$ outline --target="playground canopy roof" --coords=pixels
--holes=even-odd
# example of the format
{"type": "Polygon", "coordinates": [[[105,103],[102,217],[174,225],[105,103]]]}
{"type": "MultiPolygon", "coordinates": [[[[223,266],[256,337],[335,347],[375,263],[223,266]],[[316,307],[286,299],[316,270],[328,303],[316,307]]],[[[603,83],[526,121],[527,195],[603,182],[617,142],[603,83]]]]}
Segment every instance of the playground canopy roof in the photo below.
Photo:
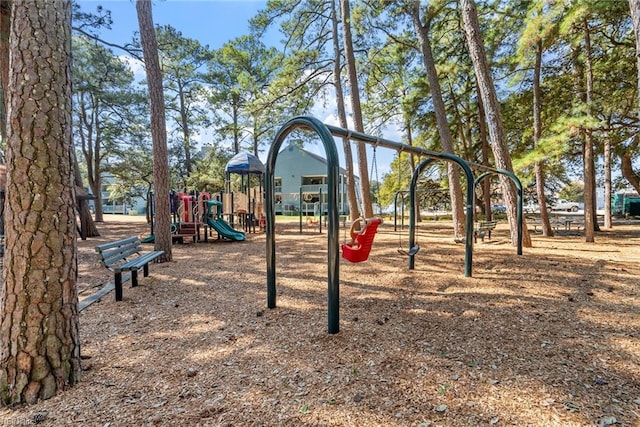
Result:
{"type": "Polygon", "coordinates": [[[225,168],[225,173],[234,173],[242,175],[255,174],[265,174],[265,167],[258,157],[248,152],[240,152],[233,157],[227,164],[225,168]]]}

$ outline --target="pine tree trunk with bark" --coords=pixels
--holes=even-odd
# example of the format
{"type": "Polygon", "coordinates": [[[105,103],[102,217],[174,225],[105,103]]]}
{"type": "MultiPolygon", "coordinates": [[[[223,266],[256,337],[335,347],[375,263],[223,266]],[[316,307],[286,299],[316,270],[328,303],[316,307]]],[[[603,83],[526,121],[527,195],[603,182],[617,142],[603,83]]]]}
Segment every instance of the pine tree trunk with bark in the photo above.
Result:
{"type": "MultiPolygon", "coordinates": [[[[534,121],[533,138],[534,147],[538,147],[541,136],[542,130],[541,108],[542,110],[542,97],[540,84],[543,47],[541,40],[537,40],[535,47],[535,57],[533,87],[533,117],[534,121]]],[[[554,235],[550,222],[545,193],[545,176],[544,161],[535,161],[534,167],[536,182],[536,192],[540,209],[540,213],[542,225],[542,231],[544,236],[551,237],[554,235]]]]}
{"type": "Polygon", "coordinates": [[[0,0],[0,141],[6,141],[6,126],[7,98],[7,93],[9,66],[9,39],[11,7],[11,2],[7,0],[0,0]]]}
{"type": "MultiPolygon", "coordinates": [[[[501,116],[500,107],[484,48],[483,40],[478,21],[476,6],[473,0],[460,0],[460,6],[462,13],[465,34],[469,51],[473,64],[475,74],[485,110],[489,136],[497,168],[509,171],[513,171],[509,150],[506,141],[506,136],[501,116]]],[[[507,209],[507,215],[511,232],[511,241],[514,247],[517,243],[516,202],[517,198],[516,189],[508,177],[500,174],[500,180],[507,209]]],[[[531,239],[525,223],[522,230],[523,234],[522,243],[524,247],[531,247],[531,239]]]]}
{"type": "MultiPolygon", "coordinates": [[[[478,131],[481,147],[482,164],[486,166],[490,166],[490,160],[489,156],[490,148],[488,140],[484,109],[481,97],[477,97],[478,111],[478,131]]],[[[485,178],[482,182],[482,190],[484,201],[484,208],[485,216],[488,220],[492,220],[491,191],[491,181],[485,178]]],[[[476,87],[479,94],[479,89],[476,85],[476,87]]]]}
{"type": "MultiPolygon", "coordinates": [[[[586,242],[594,242],[595,238],[595,232],[598,228],[596,212],[596,190],[595,167],[595,158],[593,137],[591,129],[585,129],[583,151],[584,185],[584,207],[585,225],[584,229],[586,242]]],[[[592,117],[593,82],[592,57],[589,26],[587,20],[583,19],[583,29],[585,37],[585,65],[586,85],[587,89],[585,95],[585,99],[587,107],[587,116],[592,117]]]]}
{"type": "Polygon", "coordinates": [[[13,2],[10,42],[11,66],[9,74],[9,127],[5,249],[2,291],[0,295],[0,398],[3,404],[35,403],[40,399],[48,399],[65,387],[78,382],[81,370],[76,279],[76,231],[71,134],[71,2],[66,0],[17,0],[13,2]]]}
{"type": "MultiPolygon", "coordinates": [[[[340,59],[341,53],[339,40],[338,21],[336,0],[332,0],[331,9],[332,34],[334,53],[334,60],[333,75],[339,121],[342,128],[348,128],[342,83],[341,63],[340,59]]],[[[350,140],[346,136],[343,140],[343,147],[345,155],[346,183],[347,195],[350,217],[351,221],[355,221],[359,217],[359,212],[355,187],[355,180],[353,168],[353,158],[350,140]]]]}
{"type": "MultiPolygon", "coordinates": [[[[422,57],[429,83],[432,100],[443,151],[450,154],[455,154],[453,140],[446,115],[446,111],[441,89],[433,56],[429,35],[429,22],[423,24],[420,17],[420,4],[414,1],[410,11],[412,20],[419,39],[422,57]]],[[[459,238],[465,234],[465,215],[462,191],[460,180],[460,171],[459,166],[448,163],[447,165],[449,185],[449,190],[452,207],[452,216],[454,227],[454,232],[455,238],[459,238]]]]}
{"type": "MultiPolygon", "coordinates": [[[[639,142],[639,138],[636,133],[632,142],[620,156],[621,160],[621,166],[622,174],[629,182],[633,186],[636,191],[640,193],[640,174],[635,172],[633,164],[634,164],[633,155],[637,149],[639,142]]],[[[634,31],[636,54],[637,89],[638,103],[638,111],[637,113],[640,120],[640,1],[636,0],[629,0],[630,12],[634,31]]]]}
{"type": "MultiPolygon", "coordinates": [[[[364,133],[364,129],[359,92],[355,60],[353,49],[350,21],[350,7],[349,0],[341,0],[342,17],[345,60],[349,83],[354,125],[356,131],[364,133]]],[[[370,190],[368,163],[365,143],[361,142],[357,142],[358,164],[362,194],[362,214],[365,218],[373,216],[372,200],[370,190]]]]}
{"type": "Polygon", "coordinates": [[[612,217],[612,205],[611,207],[612,193],[612,146],[610,138],[607,136],[604,142],[603,153],[604,181],[604,228],[609,229],[613,228],[612,217]]]}
{"type": "Polygon", "coordinates": [[[172,245],[170,203],[169,196],[170,191],[167,140],[164,99],[162,79],[162,75],[159,62],[157,41],[152,17],[151,0],[138,0],[136,4],[147,77],[151,114],[151,129],[153,144],[153,172],[155,195],[155,234],[154,249],[164,251],[164,256],[159,260],[163,262],[172,260],[172,245]]]}
{"type": "MultiPolygon", "coordinates": [[[[80,236],[84,239],[88,237],[98,237],[100,235],[92,216],[89,207],[88,199],[76,195],[77,199],[77,210],[80,221],[80,227],[84,235],[80,236]]],[[[74,179],[75,187],[84,189],[80,170],[74,150],[72,150],[72,154],[74,175],[74,179]]]]}

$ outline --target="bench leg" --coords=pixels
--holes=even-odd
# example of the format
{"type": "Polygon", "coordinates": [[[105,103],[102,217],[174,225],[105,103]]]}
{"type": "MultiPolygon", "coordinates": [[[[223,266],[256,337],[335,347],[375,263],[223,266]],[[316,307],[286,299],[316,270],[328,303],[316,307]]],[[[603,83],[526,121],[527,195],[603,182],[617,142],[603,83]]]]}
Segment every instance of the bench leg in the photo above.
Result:
{"type": "Polygon", "coordinates": [[[123,296],[122,287],[122,274],[122,272],[115,273],[114,283],[115,285],[115,300],[118,301],[122,301],[123,296]]]}
{"type": "Polygon", "coordinates": [[[145,264],[143,267],[143,277],[148,277],[149,273],[149,269],[148,264],[145,264]]]}
{"type": "Polygon", "coordinates": [[[132,270],[131,273],[131,282],[132,282],[131,286],[134,287],[138,286],[137,270],[132,270]]]}

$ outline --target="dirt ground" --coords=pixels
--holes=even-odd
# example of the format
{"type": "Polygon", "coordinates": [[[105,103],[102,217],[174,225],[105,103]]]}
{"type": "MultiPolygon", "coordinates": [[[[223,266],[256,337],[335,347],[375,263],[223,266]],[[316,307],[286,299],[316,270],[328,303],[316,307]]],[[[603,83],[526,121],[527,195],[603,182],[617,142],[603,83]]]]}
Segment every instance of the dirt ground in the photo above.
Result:
{"type": "MultiPolygon", "coordinates": [[[[520,257],[507,241],[506,223],[499,224],[490,241],[474,246],[473,278],[464,277],[464,246],[453,241],[450,222],[429,221],[420,225],[415,271],[407,270],[407,258],[397,251],[407,245],[407,233],[394,232],[391,220],[381,226],[368,262],[353,264],[340,260],[340,333],[327,335],[327,277],[326,236],[306,227],[301,236],[295,224],[277,226],[277,309],[266,308],[265,234],[250,234],[246,242],[191,243],[173,246],[173,262],[150,265],[150,275],[135,288],[125,285],[123,302],[115,302],[113,292],[81,312],[80,321],[84,373],[80,383],[32,407],[0,409],[0,425],[91,426],[475,426],[640,426],[640,223],[615,224],[614,229],[597,233],[595,244],[586,244],[580,233],[568,232],[550,239],[533,234],[533,248],[526,248],[520,257]]],[[[89,295],[114,278],[98,261],[94,246],[129,235],[148,236],[148,228],[139,218],[123,216],[98,225],[103,236],[79,242],[79,298],[89,295]]]]}

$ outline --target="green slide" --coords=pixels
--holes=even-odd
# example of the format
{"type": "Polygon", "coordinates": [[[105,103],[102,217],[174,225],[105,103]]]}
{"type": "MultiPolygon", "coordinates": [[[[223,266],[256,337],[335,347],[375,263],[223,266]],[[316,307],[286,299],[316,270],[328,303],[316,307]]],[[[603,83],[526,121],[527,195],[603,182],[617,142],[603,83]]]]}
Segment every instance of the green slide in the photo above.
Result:
{"type": "Polygon", "coordinates": [[[239,231],[230,226],[227,222],[220,218],[214,219],[210,217],[207,217],[207,221],[208,225],[214,229],[223,237],[231,240],[238,241],[244,241],[246,237],[245,236],[244,232],[239,231]]]}

